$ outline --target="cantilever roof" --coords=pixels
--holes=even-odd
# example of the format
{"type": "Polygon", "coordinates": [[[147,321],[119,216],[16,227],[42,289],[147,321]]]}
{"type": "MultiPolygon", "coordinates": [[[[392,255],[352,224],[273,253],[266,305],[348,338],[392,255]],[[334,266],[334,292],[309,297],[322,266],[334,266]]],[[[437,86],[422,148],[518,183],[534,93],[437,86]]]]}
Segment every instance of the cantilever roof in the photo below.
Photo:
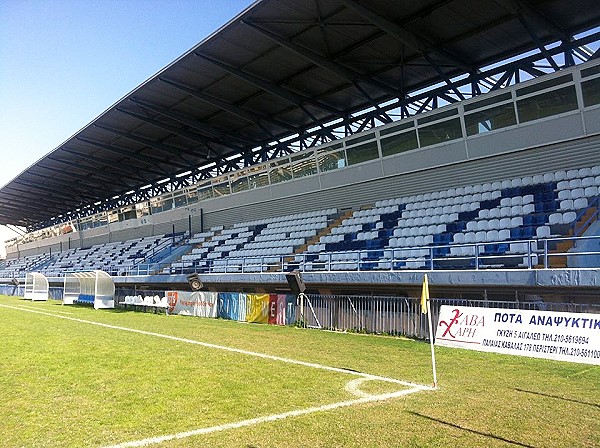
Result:
{"type": "Polygon", "coordinates": [[[95,120],[0,189],[0,224],[34,225],[73,210],[181,174],[211,162],[223,164],[230,155],[249,154],[251,149],[391,99],[404,97],[409,93],[552,42],[561,40],[600,24],[600,3],[596,0],[262,0],[255,3],[233,20],[113,105],[95,120]]]}

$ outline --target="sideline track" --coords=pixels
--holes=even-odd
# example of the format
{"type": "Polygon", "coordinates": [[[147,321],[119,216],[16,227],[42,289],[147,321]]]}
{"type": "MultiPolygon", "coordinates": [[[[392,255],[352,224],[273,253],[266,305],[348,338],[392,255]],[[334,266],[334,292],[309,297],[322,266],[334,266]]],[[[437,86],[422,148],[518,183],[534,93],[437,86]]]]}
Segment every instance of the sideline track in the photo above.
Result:
{"type": "Polygon", "coordinates": [[[153,332],[92,321],[39,310],[35,310],[29,307],[0,304],[0,307],[58,318],[115,330],[123,331],[192,344],[214,349],[226,351],[290,364],[351,375],[359,378],[349,381],[344,389],[360,398],[356,399],[275,414],[216,426],[197,429],[180,433],[126,442],[104,448],[113,448],[142,447],[161,443],[166,441],[250,426],[278,420],[368,403],[385,401],[418,392],[436,390],[437,388],[396,379],[340,368],[334,367],[255,352],[199,341],[153,332]],[[397,384],[408,388],[397,392],[375,395],[368,394],[360,390],[360,384],[365,381],[380,381],[397,384]]]}

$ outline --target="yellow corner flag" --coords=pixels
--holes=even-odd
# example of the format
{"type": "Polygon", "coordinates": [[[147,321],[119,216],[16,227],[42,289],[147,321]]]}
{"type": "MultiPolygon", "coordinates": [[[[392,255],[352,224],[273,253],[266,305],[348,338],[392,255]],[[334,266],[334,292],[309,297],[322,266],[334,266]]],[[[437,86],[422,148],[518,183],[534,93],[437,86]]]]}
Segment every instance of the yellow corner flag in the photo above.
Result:
{"type": "Polygon", "coordinates": [[[427,314],[427,302],[429,299],[429,291],[427,274],[424,275],[422,290],[421,299],[421,310],[422,314],[427,314]]]}

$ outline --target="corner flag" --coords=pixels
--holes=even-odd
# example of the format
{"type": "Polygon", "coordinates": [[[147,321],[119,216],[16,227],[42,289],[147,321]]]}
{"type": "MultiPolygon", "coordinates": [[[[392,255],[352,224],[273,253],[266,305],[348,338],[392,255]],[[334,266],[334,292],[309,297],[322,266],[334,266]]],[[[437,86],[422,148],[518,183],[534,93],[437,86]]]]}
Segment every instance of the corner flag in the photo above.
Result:
{"type": "Polygon", "coordinates": [[[421,310],[422,314],[427,314],[428,322],[429,336],[431,352],[432,363],[433,379],[433,387],[437,389],[437,377],[435,357],[434,347],[434,343],[432,327],[432,319],[430,309],[430,302],[428,280],[427,274],[424,274],[422,290],[421,299],[421,310]]]}
{"type": "Polygon", "coordinates": [[[424,274],[424,275],[421,298],[421,310],[422,314],[427,314],[428,310],[427,303],[429,300],[429,291],[427,274],[424,274]]]}

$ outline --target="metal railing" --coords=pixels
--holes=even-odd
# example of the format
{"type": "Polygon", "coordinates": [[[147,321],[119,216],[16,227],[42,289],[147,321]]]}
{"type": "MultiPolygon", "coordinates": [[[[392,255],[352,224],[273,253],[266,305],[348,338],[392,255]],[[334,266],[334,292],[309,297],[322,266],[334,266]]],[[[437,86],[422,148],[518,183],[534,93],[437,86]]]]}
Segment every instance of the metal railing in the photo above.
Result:
{"type": "MultiPolygon", "coordinates": [[[[306,298],[307,303],[304,307],[304,316],[299,316],[299,310],[297,306],[297,317],[301,324],[308,327],[350,332],[383,334],[428,339],[427,317],[421,311],[420,298],[375,296],[323,295],[308,294],[306,298]]],[[[432,298],[430,305],[433,322],[437,322],[441,305],[510,309],[570,312],[600,313],[600,304],[551,303],[540,301],[523,302],[511,301],[497,301],[454,299],[440,299],[432,298]]]]}
{"type": "Polygon", "coordinates": [[[311,254],[307,253],[275,256],[226,258],[218,260],[204,260],[186,263],[181,261],[160,268],[163,272],[171,274],[204,273],[249,273],[282,272],[297,270],[302,272],[323,271],[398,271],[413,269],[425,270],[448,269],[493,269],[497,268],[514,269],[524,269],[562,267],[567,266],[555,266],[558,259],[562,257],[600,256],[600,250],[582,251],[559,250],[562,243],[570,247],[581,241],[595,240],[600,242],[600,236],[580,236],[473,243],[440,245],[421,247],[393,248],[311,254]],[[515,244],[520,245],[522,249],[510,252],[510,246],[515,244]]]}
{"type": "MultiPolygon", "coordinates": [[[[420,298],[383,296],[327,295],[309,294],[304,296],[303,307],[295,306],[295,325],[313,328],[347,332],[391,335],[423,339],[428,339],[427,316],[421,313],[420,298]]],[[[509,309],[532,310],[600,314],[600,304],[557,303],[538,301],[526,301],[528,302],[432,298],[429,304],[433,322],[437,322],[441,305],[509,309]]],[[[115,303],[123,302],[125,296],[138,294],[164,296],[165,290],[138,290],[134,288],[118,288],[115,292],[115,303]]],[[[23,296],[24,286],[0,285],[0,294],[23,296]]],[[[50,295],[52,299],[61,300],[63,291],[58,287],[50,287],[50,295]]]]}
{"type": "MultiPolygon", "coordinates": [[[[573,251],[568,249],[580,242],[589,241],[600,241],[600,236],[575,236],[566,237],[441,245],[418,247],[375,249],[312,254],[308,253],[257,257],[237,257],[186,262],[181,260],[171,263],[162,263],[118,264],[98,267],[112,276],[144,276],[162,274],[217,273],[223,274],[246,273],[285,272],[296,270],[303,272],[368,271],[438,270],[443,269],[463,270],[468,269],[480,270],[487,269],[523,269],[567,267],[572,257],[600,257],[600,250],[573,251]],[[517,251],[510,251],[510,247],[521,244],[521,249],[517,251]],[[561,246],[569,247],[561,251],[561,246]],[[562,257],[562,264],[558,263],[562,257]]],[[[61,277],[74,270],[44,269],[39,271],[49,277],[61,277]]],[[[20,278],[24,276],[25,270],[6,270],[0,273],[0,278],[20,278]]],[[[600,267],[593,265],[587,267],[600,267]]]]}

